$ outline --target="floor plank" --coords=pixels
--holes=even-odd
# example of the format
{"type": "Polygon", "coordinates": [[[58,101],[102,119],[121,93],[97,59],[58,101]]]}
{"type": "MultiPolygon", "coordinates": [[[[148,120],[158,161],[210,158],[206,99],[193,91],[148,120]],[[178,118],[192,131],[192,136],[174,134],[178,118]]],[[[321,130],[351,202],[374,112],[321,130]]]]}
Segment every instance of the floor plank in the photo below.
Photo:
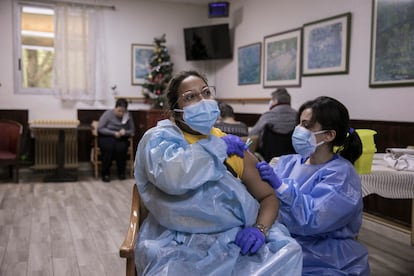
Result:
{"type": "Polygon", "coordinates": [[[371,269],[371,275],[385,276],[392,275],[414,275],[414,247],[408,244],[404,244],[387,236],[384,236],[376,232],[363,227],[359,233],[358,238],[367,248],[369,252],[369,257],[371,269]]]}
{"type": "MultiPolygon", "coordinates": [[[[90,175],[80,176],[78,182],[62,183],[42,183],[43,176],[37,174],[27,175],[22,174],[20,183],[0,182],[0,276],[19,275],[51,275],[58,276],[62,275],[79,276],[83,275],[116,276],[125,275],[125,261],[118,256],[118,248],[122,242],[128,226],[133,178],[121,181],[115,180],[105,183],[93,178],[90,171],[90,175]]],[[[388,232],[384,235],[369,229],[362,228],[358,238],[368,248],[370,255],[371,275],[414,275],[414,247],[407,244],[400,243],[391,239],[388,232]]]]}

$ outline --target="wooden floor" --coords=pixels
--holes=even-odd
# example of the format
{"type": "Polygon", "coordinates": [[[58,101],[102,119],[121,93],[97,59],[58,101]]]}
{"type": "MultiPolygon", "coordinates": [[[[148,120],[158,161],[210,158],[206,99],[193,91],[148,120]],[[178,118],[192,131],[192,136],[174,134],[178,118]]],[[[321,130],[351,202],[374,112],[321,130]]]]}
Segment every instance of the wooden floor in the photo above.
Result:
{"type": "MultiPolygon", "coordinates": [[[[120,181],[114,180],[109,183],[104,183],[89,176],[81,177],[78,182],[66,183],[43,183],[42,178],[37,175],[31,175],[22,179],[19,184],[7,182],[0,180],[0,276],[27,275],[45,276],[50,275],[83,275],[87,276],[100,275],[117,276],[125,274],[124,260],[119,258],[118,249],[122,241],[127,228],[131,198],[131,190],[134,183],[133,179],[120,181]]],[[[358,239],[366,245],[370,253],[371,275],[414,275],[414,247],[409,245],[395,242],[389,238],[363,228],[358,239]]]]}

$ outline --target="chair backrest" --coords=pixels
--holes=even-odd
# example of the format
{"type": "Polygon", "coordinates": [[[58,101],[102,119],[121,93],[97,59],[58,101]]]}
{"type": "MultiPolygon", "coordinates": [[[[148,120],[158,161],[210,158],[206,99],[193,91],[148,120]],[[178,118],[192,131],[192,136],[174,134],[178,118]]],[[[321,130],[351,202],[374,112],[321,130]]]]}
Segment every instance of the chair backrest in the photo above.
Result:
{"type": "Polygon", "coordinates": [[[272,130],[271,125],[266,125],[266,126],[262,135],[261,146],[258,151],[263,157],[266,162],[269,162],[273,157],[277,157],[282,155],[295,153],[292,143],[292,136],[293,130],[286,134],[277,133],[272,130]]]}
{"type": "Polygon", "coordinates": [[[136,184],[134,184],[133,187],[132,203],[131,204],[130,217],[126,234],[124,240],[119,249],[119,254],[121,258],[126,258],[126,276],[136,276],[135,261],[135,245],[140,227],[143,221],[148,214],[148,212],[141,200],[138,189],[136,184]]]}
{"type": "Polygon", "coordinates": [[[23,130],[23,126],[18,122],[10,120],[0,120],[0,151],[8,152],[11,153],[16,154],[17,158],[19,153],[20,147],[20,142],[23,130]]]}

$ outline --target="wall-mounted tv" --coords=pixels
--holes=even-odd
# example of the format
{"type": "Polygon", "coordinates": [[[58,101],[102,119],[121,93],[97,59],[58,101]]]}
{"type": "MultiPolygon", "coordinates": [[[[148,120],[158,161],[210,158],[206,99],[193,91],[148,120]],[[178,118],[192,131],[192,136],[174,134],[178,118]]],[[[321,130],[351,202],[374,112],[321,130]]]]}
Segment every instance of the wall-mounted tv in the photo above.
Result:
{"type": "Polygon", "coordinates": [[[227,59],[232,59],[232,49],[230,39],[229,24],[220,24],[218,25],[212,25],[188,28],[184,28],[185,51],[186,55],[186,60],[190,61],[195,60],[227,59]]]}
{"type": "Polygon", "coordinates": [[[208,4],[209,11],[208,16],[209,14],[209,18],[224,17],[228,17],[229,11],[229,2],[212,2],[208,4]]]}

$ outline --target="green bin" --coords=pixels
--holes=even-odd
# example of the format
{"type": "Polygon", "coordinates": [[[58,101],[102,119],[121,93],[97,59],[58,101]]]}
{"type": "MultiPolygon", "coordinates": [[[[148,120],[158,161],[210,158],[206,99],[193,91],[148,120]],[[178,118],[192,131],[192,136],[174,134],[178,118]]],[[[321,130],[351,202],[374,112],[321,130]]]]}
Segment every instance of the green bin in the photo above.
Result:
{"type": "Polygon", "coordinates": [[[376,151],[376,146],[374,140],[374,135],[378,133],[377,132],[373,130],[369,129],[358,129],[354,130],[358,133],[362,142],[362,149],[363,147],[362,155],[355,161],[354,166],[358,174],[369,174],[371,173],[372,165],[374,154],[376,151]]]}

